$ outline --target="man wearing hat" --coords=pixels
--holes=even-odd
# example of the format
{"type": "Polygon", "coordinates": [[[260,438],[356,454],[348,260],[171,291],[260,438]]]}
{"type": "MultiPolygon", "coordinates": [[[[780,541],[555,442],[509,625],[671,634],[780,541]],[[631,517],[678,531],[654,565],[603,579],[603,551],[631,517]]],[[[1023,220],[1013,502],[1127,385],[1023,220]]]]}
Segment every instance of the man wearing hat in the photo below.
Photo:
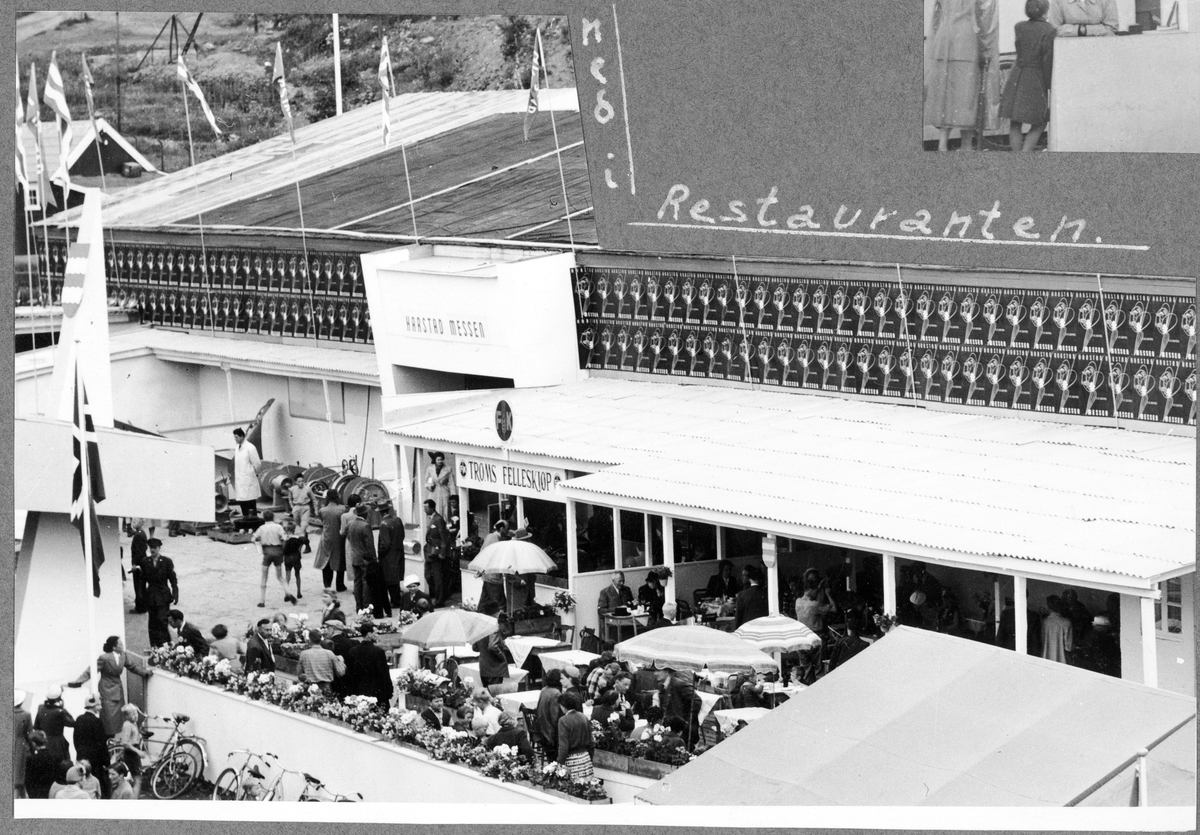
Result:
{"type": "Polygon", "coordinates": [[[424,511],[428,518],[425,539],[424,559],[425,563],[425,576],[434,607],[442,606],[445,602],[446,592],[444,561],[448,559],[452,542],[444,517],[438,511],[434,500],[428,498],[423,505],[424,511]]]}
{"type": "Polygon", "coordinates": [[[76,719],[73,736],[77,760],[86,760],[90,763],[94,775],[100,784],[101,799],[109,799],[111,795],[111,786],[108,774],[109,757],[108,752],[108,742],[109,736],[100,717],[101,702],[97,694],[93,693],[88,696],[85,702],[85,712],[76,719]]]}
{"type": "Polygon", "coordinates": [[[360,695],[376,698],[378,708],[386,711],[390,704],[394,688],[390,675],[390,669],[385,651],[376,645],[373,625],[368,624],[362,627],[363,639],[356,644],[352,644],[346,655],[347,672],[344,678],[346,695],[360,695]]]}
{"type": "Polygon", "coordinates": [[[27,697],[27,692],[18,688],[14,688],[14,697],[13,744],[14,748],[13,771],[14,799],[27,797],[25,786],[25,777],[26,765],[30,752],[29,736],[33,730],[33,723],[31,714],[24,707],[24,703],[27,697]]]}
{"type": "Polygon", "coordinates": [[[170,634],[168,628],[168,613],[171,606],[178,604],[179,592],[177,579],[173,563],[171,559],[161,555],[160,551],[162,544],[161,539],[151,538],[147,543],[150,553],[143,563],[142,574],[145,585],[144,600],[148,613],[148,630],[149,642],[152,647],[162,646],[170,643],[170,634]]]}
{"type": "Polygon", "coordinates": [[[69,744],[65,738],[64,727],[74,727],[75,719],[63,706],[61,687],[56,685],[49,688],[43,704],[39,706],[34,722],[34,728],[44,732],[47,738],[46,746],[53,754],[55,761],[72,760],[69,744]]]}

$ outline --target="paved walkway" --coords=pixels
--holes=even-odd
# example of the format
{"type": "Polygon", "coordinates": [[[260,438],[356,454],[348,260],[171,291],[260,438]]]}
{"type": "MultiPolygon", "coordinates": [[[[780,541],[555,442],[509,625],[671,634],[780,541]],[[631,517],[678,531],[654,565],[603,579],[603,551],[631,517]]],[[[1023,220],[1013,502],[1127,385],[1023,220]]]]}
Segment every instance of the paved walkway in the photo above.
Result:
{"type": "MultiPolygon", "coordinates": [[[[249,626],[262,617],[271,617],[276,611],[308,613],[311,625],[320,623],[322,582],[320,570],[312,568],[318,537],[310,534],[313,553],[304,555],[301,572],[303,598],[296,604],[285,604],[272,568],[268,583],[265,609],[258,608],[261,560],[254,544],[228,544],[197,535],[167,537],[165,530],[155,530],[163,541],[162,553],[174,561],[180,590],[178,607],[190,623],[196,624],[207,638],[213,625],[223,623],[232,635],[241,637],[249,626]]],[[[147,615],[133,615],[133,590],[131,580],[124,583],[126,648],[139,653],[148,649],[147,615]]],[[[351,617],[354,608],[353,595],[349,591],[339,595],[343,610],[351,617]]],[[[122,534],[121,541],[125,555],[125,566],[128,571],[129,539],[122,534]]]]}

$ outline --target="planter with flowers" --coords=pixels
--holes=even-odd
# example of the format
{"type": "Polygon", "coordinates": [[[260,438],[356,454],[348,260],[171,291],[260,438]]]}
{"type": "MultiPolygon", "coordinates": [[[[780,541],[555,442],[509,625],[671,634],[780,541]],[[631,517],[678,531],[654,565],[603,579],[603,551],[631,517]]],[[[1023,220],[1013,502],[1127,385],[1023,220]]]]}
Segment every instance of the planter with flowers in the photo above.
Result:
{"type": "Polygon", "coordinates": [[[552,608],[559,613],[560,622],[564,625],[574,626],[576,622],[576,617],[575,613],[577,602],[576,598],[568,589],[560,589],[555,592],[552,604],[552,608]]]}
{"type": "Polygon", "coordinates": [[[561,618],[554,614],[556,608],[552,606],[534,605],[515,609],[511,617],[513,634],[523,636],[535,635],[546,637],[553,635],[562,622],[561,618]]]}
{"type": "MultiPolygon", "coordinates": [[[[164,647],[150,650],[148,660],[151,666],[290,712],[304,713],[347,727],[356,732],[385,740],[390,744],[419,751],[431,759],[461,765],[499,781],[525,784],[578,803],[610,803],[600,780],[573,780],[565,768],[552,763],[540,769],[513,749],[503,746],[490,751],[471,733],[450,728],[434,730],[426,726],[415,711],[398,708],[383,710],[374,697],[352,696],[339,699],[321,691],[316,685],[282,682],[270,673],[236,673],[229,662],[210,656],[198,660],[190,647],[164,647]]],[[[432,695],[440,685],[428,671],[409,671],[412,675],[409,684],[414,690],[432,695]]],[[[448,705],[452,697],[461,702],[461,689],[446,694],[448,705]]]]}
{"type": "Polygon", "coordinates": [[[619,715],[613,714],[606,725],[592,721],[595,750],[593,761],[596,766],[657,780],[695,758],[685,749],[671,744],[665,728],[657,724],[644,730],[638,740],[629,740],[625,732],[618,727],[619,715]]]}

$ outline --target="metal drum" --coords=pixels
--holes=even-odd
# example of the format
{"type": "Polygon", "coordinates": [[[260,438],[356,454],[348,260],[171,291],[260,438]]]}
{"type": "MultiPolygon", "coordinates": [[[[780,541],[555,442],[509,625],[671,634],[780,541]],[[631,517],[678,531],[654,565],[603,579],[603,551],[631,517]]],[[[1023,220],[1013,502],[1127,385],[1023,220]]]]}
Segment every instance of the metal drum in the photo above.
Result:
{"type": "Polygon", "coordinates": [[[272,498],[283,493],[283,481],[292,479],[303,471],[303,467],[275,462],[264,462],[258,473],[260,487],[264,495],[272,498]]]}
{"type": "Polygon", "coordinates": [[[306,481],[315,497],[323,499],[331,483],[339,476],[339,471],[319,464],[308,469],[303,472],[306,481]]]}

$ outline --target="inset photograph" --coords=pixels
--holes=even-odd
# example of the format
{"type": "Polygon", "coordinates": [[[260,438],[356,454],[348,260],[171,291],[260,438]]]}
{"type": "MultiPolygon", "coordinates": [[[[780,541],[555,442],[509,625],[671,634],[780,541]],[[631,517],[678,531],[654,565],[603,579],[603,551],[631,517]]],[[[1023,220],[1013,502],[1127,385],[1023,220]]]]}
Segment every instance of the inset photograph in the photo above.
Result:
{"type": "Polygon", "coordinates": [[[1188,20],[1200,20],[1200,0],[925,0],[923,146],[929,151],[1049,151],[1200,153],[1200,134],[1191,127],[1200,122],[1200,34],[1188,20]]]}

